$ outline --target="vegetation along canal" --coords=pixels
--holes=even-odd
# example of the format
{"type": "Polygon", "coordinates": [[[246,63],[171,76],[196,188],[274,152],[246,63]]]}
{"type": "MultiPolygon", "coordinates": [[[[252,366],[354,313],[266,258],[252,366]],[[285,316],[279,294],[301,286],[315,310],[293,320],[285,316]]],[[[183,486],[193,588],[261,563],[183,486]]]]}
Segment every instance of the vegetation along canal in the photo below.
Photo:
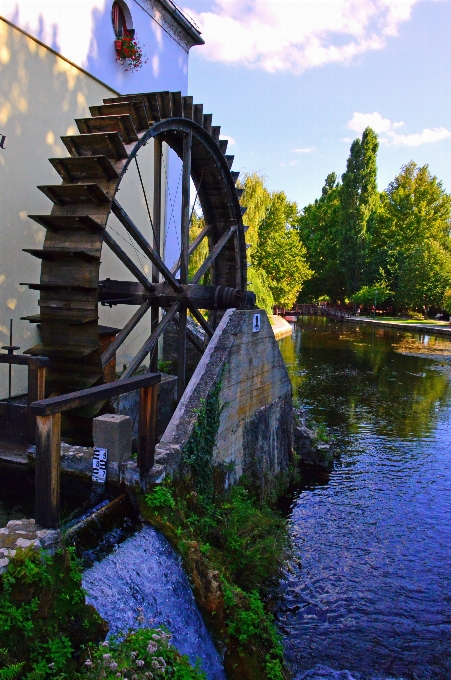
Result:
{"type": "Polygon", "coordinates": [[[316,420],[322,421],[333,434],[342,457],[329,478],[304,480],[292,500],[289,522],[295,555],[284,579],[277,619],[289,662],[298,678],[402,678],[406,680],[446,680],[451,678],[451,594],[450,565],[451,521],[451,388],[451,344],[448,340],[358,325],[334,323],[314,317],[301,319],[292,338],[285,338],[280,345],[291,374],[295,393],[316,420]]]}

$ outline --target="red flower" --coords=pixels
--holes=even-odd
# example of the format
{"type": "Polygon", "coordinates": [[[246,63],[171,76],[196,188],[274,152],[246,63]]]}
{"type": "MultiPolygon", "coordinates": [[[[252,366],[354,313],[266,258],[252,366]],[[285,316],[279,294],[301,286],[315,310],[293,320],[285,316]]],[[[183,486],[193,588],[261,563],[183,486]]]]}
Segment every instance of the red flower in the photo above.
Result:
{"type": "Polygon", "coordinates": [[[121,62],[126,67],[125,71],[134,71],[139,69],[143,64],[147,62],[147,59],[144,59],[144,54],[136,39],[136,36],[126,35],[115,41],[115,45],[117,56],[117,60],[121,62]]]}

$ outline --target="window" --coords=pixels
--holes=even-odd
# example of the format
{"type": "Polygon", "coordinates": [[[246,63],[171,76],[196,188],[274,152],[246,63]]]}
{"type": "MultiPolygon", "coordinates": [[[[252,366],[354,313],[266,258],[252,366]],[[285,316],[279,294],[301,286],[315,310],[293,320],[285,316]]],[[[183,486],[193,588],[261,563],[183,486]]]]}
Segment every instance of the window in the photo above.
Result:
{"type": "Polygon", "coordinates": [[[129,35],[133,38],[134,30],[130,28],[131,22],[130,20],[127,28],[127,23],[125,11],[127,11],[128,16],[130,14],[124,3],[121,3],[116,0],[112,6],[112,19],[114,31],[117,38],[121,38],[129,35]]]}

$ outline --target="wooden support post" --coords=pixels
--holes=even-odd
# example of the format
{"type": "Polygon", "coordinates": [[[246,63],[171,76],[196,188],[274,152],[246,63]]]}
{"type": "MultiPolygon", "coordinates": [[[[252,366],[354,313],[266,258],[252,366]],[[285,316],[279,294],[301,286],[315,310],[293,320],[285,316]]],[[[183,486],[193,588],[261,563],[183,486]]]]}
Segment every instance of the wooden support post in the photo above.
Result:
{"type": "Polygon", "coordinates": [[[154,465],[154,460],[156,440],[157,406],[158,384],[147,387],[141,388],[140,393],[139,427],[138,438],[138,466],[140,470],[141,477],[145,478],[148,472],[154,465]]]}
{"type": "Polygon", "coordinates": [[[28,365],[28,408],[27,415],[28,437],[28,443],[32,444],[36,443],[36,418],[30,410],[31,403],[45,398],[45,376],[46,368],[30,364],[28,365]]]}
{"type": "MultiPolygon", "coordinates": [[[[162,156],[162,141],[160,136],[154,137],[154,178],[153,201],[153,214],[154,240],[153,247],[159,256],[161,256],[161,202],[162,180],[161,166],[162,156]]],[[[158,342],[155,346],[151,355],[149,370],[154,373],[158,371],[158,342]]],[[[159,323],[159,313],[160,311],[158,306],[151,306],[151,332],[153,332],[159,323]]],[[[159,283],[159,271],[155,265],[152,266],[152,283],[159,283]]]]}
{"type": "MultiPolygon", "coordinates": [[[[189,246],[190,209],[191,156],[192,146],[192,133],[191,131],[183,137],[183,159],[182,184],[181,238],[180,271],[180,284],[188,284],[189,246]]],[[[178,371],[177,394],[177,401],[179,402],[184,391],[186,378],[186,338],[187,310],[184,306],[180,311],[179,316],[178,339],[178,371]]]]}
{"type": "Polygon", "coordinates": [[[178,335],[178,365],[177,388],[177,403],[179,403],[185,389],[186,373],[186,339],[187,317],[187,307],[182,307],[179,314],[178,335]]]}
{"type": "Polygon", "coordinates": [[[37,416],[36,453],[35,514],[35,522],[43,528],[50,528],[58,526],[60,517],[60,461],[61,439],[61,413],[47,416],[37,416]]]}

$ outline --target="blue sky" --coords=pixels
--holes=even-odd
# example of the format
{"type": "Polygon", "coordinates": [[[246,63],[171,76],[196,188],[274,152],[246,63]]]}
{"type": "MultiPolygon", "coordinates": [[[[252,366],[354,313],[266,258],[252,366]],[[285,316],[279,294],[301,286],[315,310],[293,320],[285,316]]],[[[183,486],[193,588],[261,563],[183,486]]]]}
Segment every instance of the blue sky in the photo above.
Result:
{"type": "Polygon", "coordinates": [[[188,0],[184,6],[201,27],[207,45],[190,50],[189,91],[214,117],[214,124],[222,124],[222,133],[234,139],[227,152],[235,154],[234,169],[246,172],[258,171],[266,175],[270,189],[282,190],[302,207],[319,196],[326,176],[330,171],[344,172],[351,142],[368,123],[379,132],[378,179],[380,189],[385,188],[406,162],[413,160],[422,166],[425,162],[451,193],[451,0],[208,0],[188,0]]]}

